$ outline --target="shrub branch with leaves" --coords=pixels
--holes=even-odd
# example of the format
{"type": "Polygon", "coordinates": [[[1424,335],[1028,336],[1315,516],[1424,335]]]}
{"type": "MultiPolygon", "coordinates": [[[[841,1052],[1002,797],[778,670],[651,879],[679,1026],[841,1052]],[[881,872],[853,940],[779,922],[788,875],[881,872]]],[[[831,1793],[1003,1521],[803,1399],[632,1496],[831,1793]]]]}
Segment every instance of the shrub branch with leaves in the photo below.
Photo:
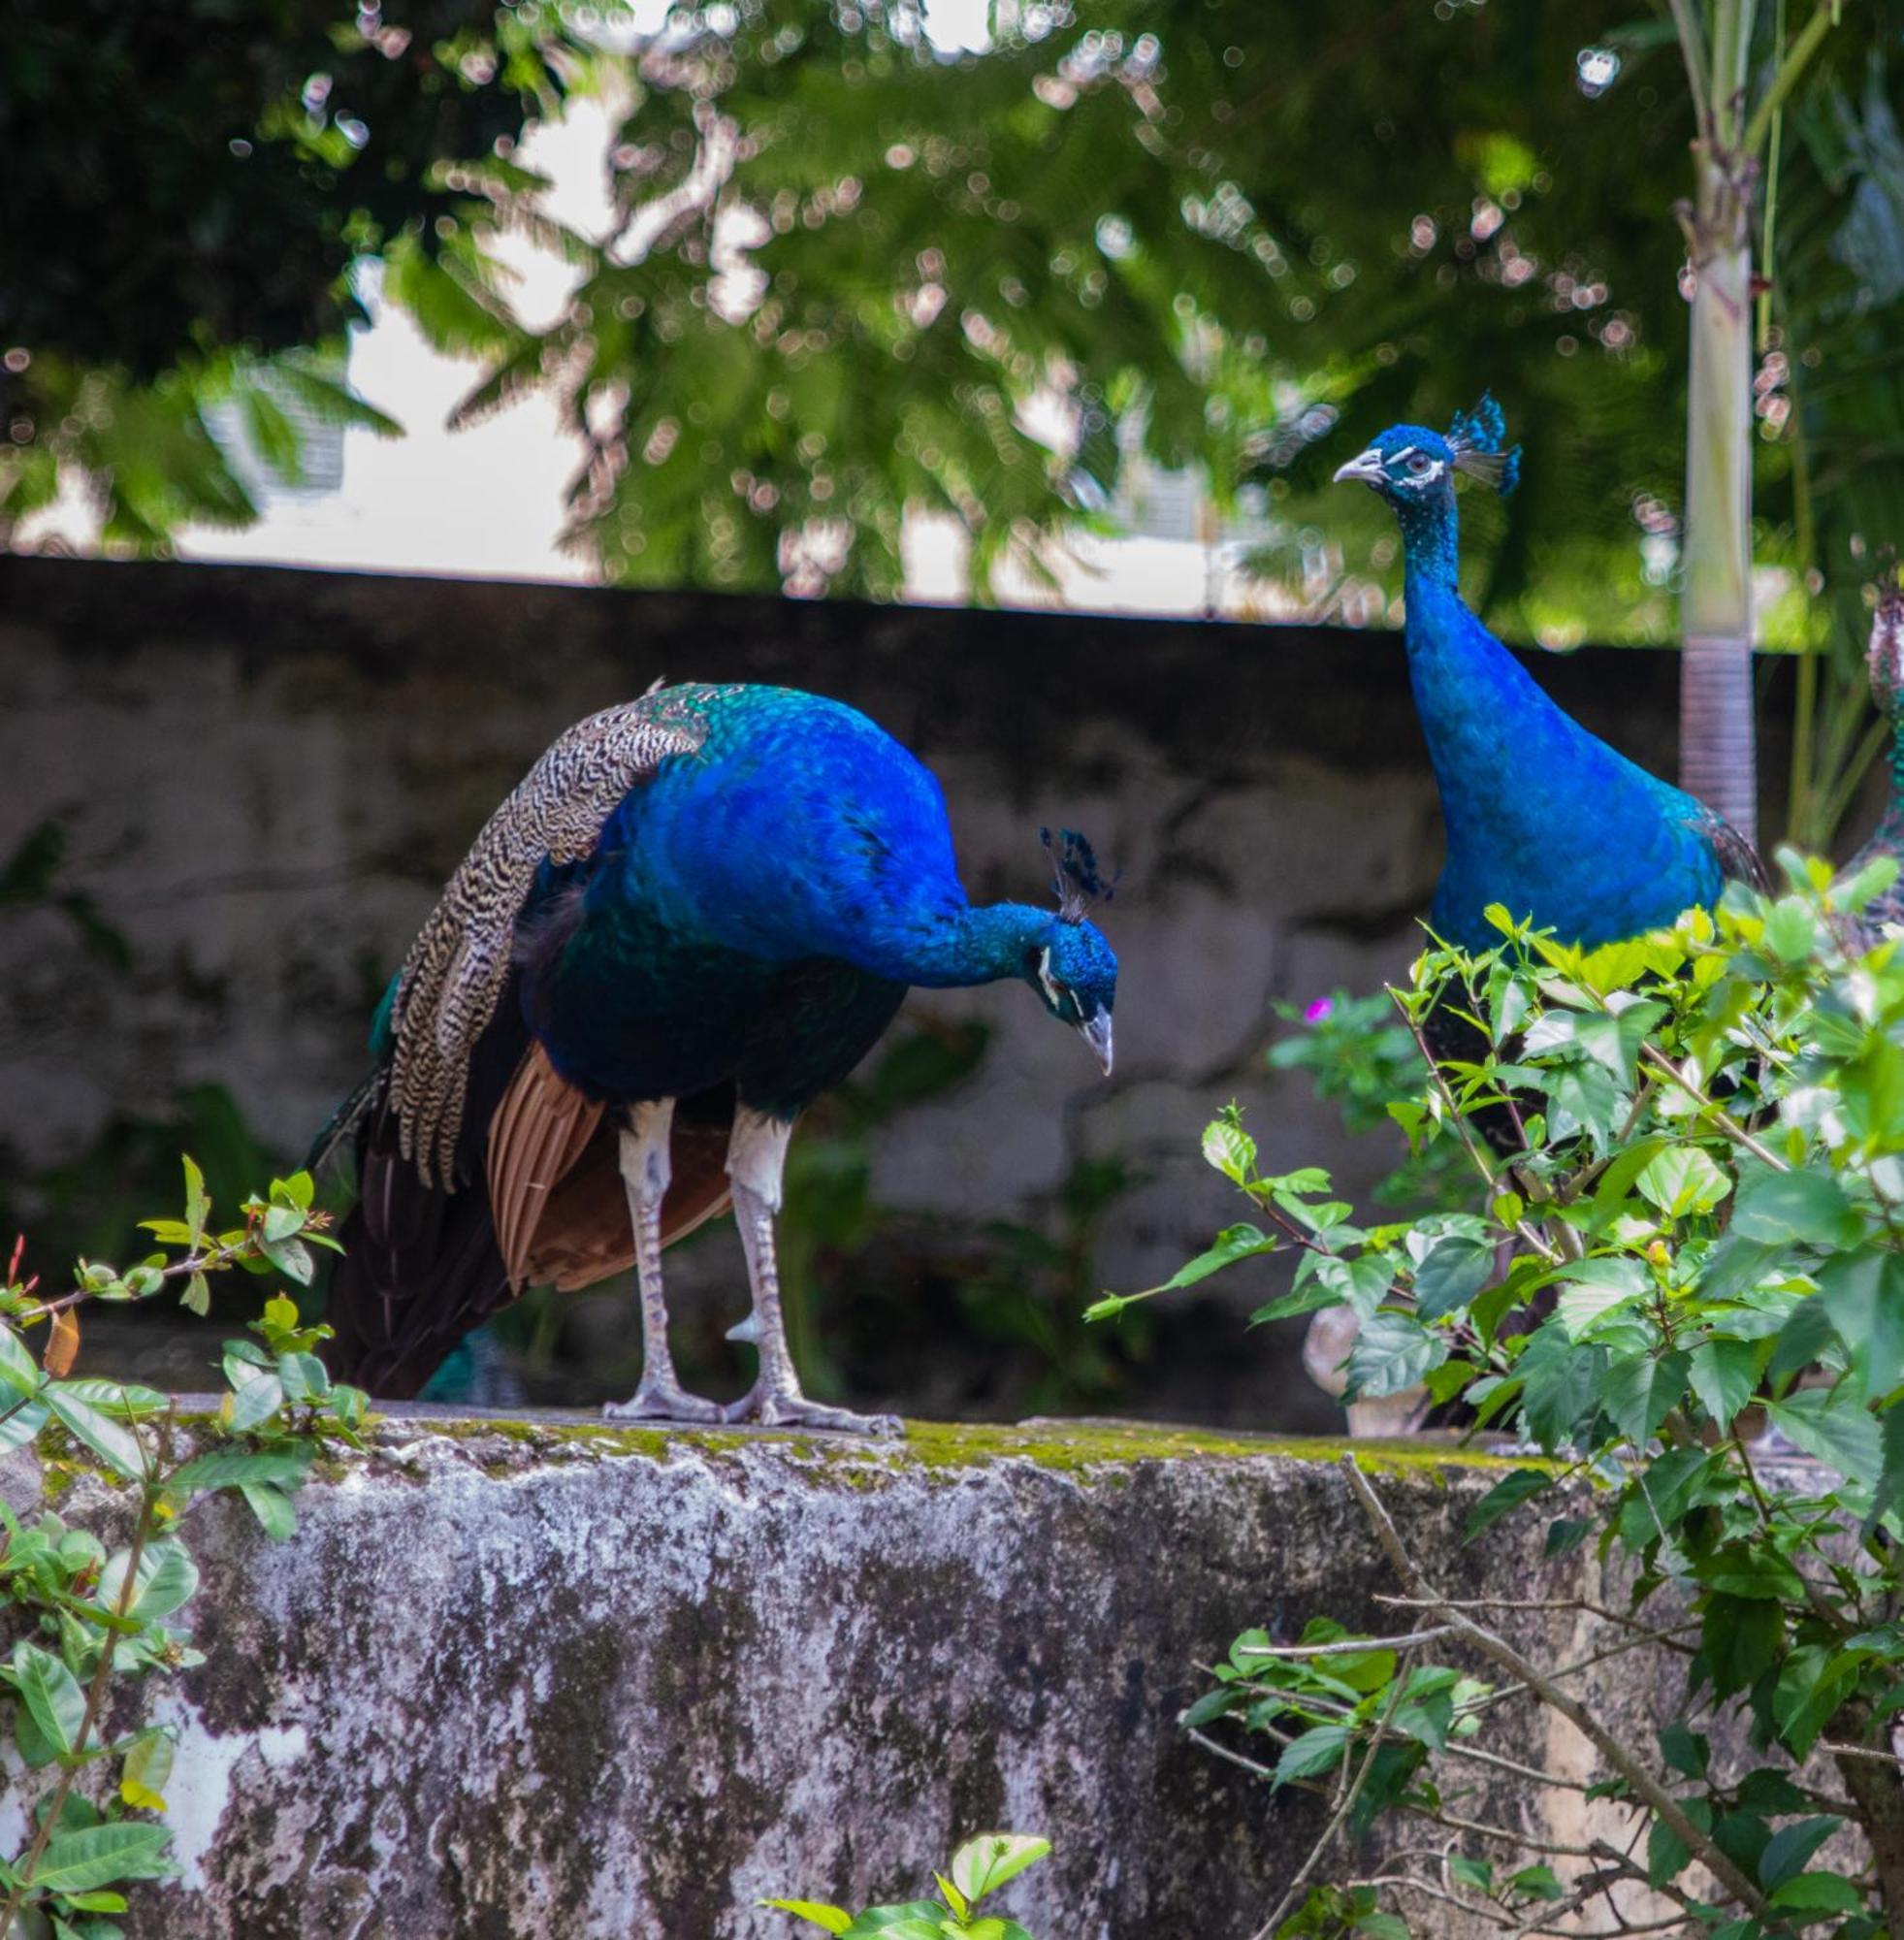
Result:
{"type": "Polygon", "coordinates": [[[1277,1249],[1299,1254],[1293,1287],[1258,1319],[1345,1305],[1360,1322],[1346,1367],[1349,1399],[1381,1397],[1419,1383],[1530,1451],[1470,1512],[1468,1537],[1508,1517],[1543,1517],[1547,1558],[1596,1547],[1608,1588],[1601,1599],[1460,1595],[1440,1574],[1450,1560],[1410,1555],[1372,1478],[1346,1457],[1347,1478],[1396,1578],[1394,1634],[1365,1637],[1320,1617],[1297,1639],[1243,1635],[1185,1723],[1210,1749],[1334,1802],[1324,1837],[1260,1933],[1396,1935],[1427,1913],[1511,1934],[1706,1930],[1732,1940],[1818,1927],[1846,1940],[1904,1931],[1904,1771],[1891,1736],[1904,1684],[1904,958],[1896,941],[1862,947],[1856,913],[1895,876],[1888,860],[1837,885],[1824,865],[1787,855],[1777,898],[1734,889],[1717,914],[1688,913],[1673,931],[1590,953],[1561,947],[1494,911],[1502,945],[1477,957],[1433,945],[1393,1001],[1415,1038],[1434,1005],[1453,1005],[1478,1026],[1474,1059],[1422,1066],[1423,1088],[1389,1104],[1418,1153],[1447,1145],[1470,1169],[1473,1209],[1365,1228],[1317,1170],[1266,1178],[1235,1107],[1209,1127],[1204,1149],[1264,1221],[1231,1226],[1178,1282],[1277,1249]],[[1545,1837],[1469,1803],[1485,1780],[1600,1798],[1618,1836],[1545,1837]],[[1569,1720],[1593,1749],[1592,1782],[1514,1759],[1501,1735],[1529,1705],[1569,1720]],[[1677,1694],[1649,1743],[1624,1739],[1589,1702],[1589,1671],[1677,1694]],[[1387,1812],[1434,1827],[1432,1846],[1364,1878],[1337,1847],[1387,1812]],[[1543,1663],[1508,1633],[1541,1610],[1571,1612],[1594,1640],[1563,1663],[1543,1663]],[[1848,1869],[1817,1857],[1847,1827],[1865,1846],[1848,1869]],[[1798,1457],[1759,1439],[1767,1422],[1798,1457]]]}
{"type": "Polygon", "coordinates": [[[0,1502],[0,1624],[12,1633],[11,1654],[0,1662],[12,1744],[26,1771],[47,1775],[29,1809],[25,1848],[0,1862],[0,1935],[16,1940],[116,1940],[126,1883],[169,1875],[171,1833],[160,1822],[175,1748],[167,1730],[140,1722],[138,1681],[203,1662],[172,1620],[193,1599],[200,1576],[183,1530],[191,1507],[218,1492],[239,1493],[274,1538],[295,1528],[292,1498],[328,1438],[357,1445],[368,1403],[360,1390],[332,1383],[314,1351],[329,1329],[301,1326],[296,1304],[279,1293],[269,1300],[247,1338],[224,1343],[226,1391],[215,1418],[183,1420],[173,1398],[129,1381],[71,1377],[86,1303],[147,1300],[174,1290],[192,1311],[208,1311],[210,1275],[234,1268],[308,1282],[313,1245],[333,1247],[307,1174],[297,1174],[244,1203],[240,1226],[216,1231],[200,1169],[186,1158],[183,1216],[145,1222],[161,1247],[127,1271],[81,1260],[71,1292],[49,1297],[21,1276],[18,1245],[0,1288],[0,1455],[34,1446],[45,1464],[91,1467],[111,1493],[101,1520],[124,1533],[116,1546],[48,1510],[29,1524],[0,1502]]]}
{"type": "Polygon", "coordinates": [[[874,1906],[855,1916],[845,1909],[826,1903],[777,1898],[763,1901],[762,1905],[797,1916],[837,1940],[1034,1940],[1025,1928],[1011,1918],[978,1913],[979,1903],[1049,1853],[1049,1841],[1033,1835],[989,1832],[968,1841],[954,1854],[947,1874],[934,1874],[940,1897],[874,1906]]]}

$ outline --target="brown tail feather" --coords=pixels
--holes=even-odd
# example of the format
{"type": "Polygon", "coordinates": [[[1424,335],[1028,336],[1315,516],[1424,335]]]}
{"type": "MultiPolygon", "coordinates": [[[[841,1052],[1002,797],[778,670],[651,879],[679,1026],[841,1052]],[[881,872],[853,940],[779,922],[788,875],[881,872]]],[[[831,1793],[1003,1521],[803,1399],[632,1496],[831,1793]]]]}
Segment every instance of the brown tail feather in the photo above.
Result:
{"type": "MultiPolygon", "coordinates": [[[[626,1270],[634,1262],[626,1188],[619,1168],[619,1131],[598,1104],[592,1104],[556,1073],[538,1044],[527,1053],[490,1122],[487,1158],[488,1181],[500,1248],[512,1290],[542,1283],[570,1292],[626,1270]]],[[[731,1098],[687,1101],[678,1115],[671,1148],[673,1178],[663,1211],[663,1244],[671,1244],[725,1209],[730,1194],[724,1164],[731,1119],[731,1098]]]]}

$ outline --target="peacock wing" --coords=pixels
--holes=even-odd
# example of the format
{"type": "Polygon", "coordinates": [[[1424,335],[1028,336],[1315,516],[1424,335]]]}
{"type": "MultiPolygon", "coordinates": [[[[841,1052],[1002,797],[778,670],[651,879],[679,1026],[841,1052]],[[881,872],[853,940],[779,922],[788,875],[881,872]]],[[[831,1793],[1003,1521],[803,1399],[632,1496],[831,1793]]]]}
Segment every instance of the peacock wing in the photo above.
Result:
{"type": "MultiPolygon", "coordinates": [[[[612,1116],[560,1076],[539,1044],[530,1047],[490,1122],[486,1172],[498,1244],[511,1291],[534,1284],[572,1291],[629,1269],[634,1263],[632,1228],[619,1158],[619,1128],[612,1116]]],[[[662,1212],[662,1243],[667,1245],[726,1209],[731,1195],[725,1163],[734,1109],[731,1089],[679,1101],[670,1143],[672,1175],[662,1212]]]]}
{"type": "Polygon", "coordinates": [[[1739,882],[1762,892],[1770,889],[1770,881],[1762,859],[1753,843],[1735,826],[1712,810],[1704,808],[1695,825],[1711,846],[1726,880],[1739,882]]]}
{"type": "Polygon", "coordinates": [[[655,692],[579,722],[557,739],[490,818],[424,924],[402,969],[393,1011],[394,1048],[386,1097],[399,1119],[402,1154],[414,1163],[425,1183],[453,1190],[470,1060],[508,983],[516,923],[540,865],[577,861],[592,853],[604,822],[625,796],[670,756],[694,754],[702,746],[707,728],[694,704],[706,689],[679,688],[655,692]]]}

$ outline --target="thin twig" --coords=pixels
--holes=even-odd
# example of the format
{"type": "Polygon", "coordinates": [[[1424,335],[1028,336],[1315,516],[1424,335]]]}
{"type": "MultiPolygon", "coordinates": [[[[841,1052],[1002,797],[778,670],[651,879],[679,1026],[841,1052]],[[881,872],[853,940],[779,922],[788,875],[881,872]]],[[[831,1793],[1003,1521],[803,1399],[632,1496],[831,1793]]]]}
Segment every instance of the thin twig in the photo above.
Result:
{"type": "MultiPolygon", "coordinates": [[[[1456,1609],[1437,1601],[1435,1606],[1451,1620],[1472,1646],[1529,1687],[1533,1694],[1578,1729],[1634,1792],[1705,1864],[1716,1880],[1756,1917],[1765,1911],[1764,1895],[1730,1857],[1691,1820],[1682,1806],[1624,1743],[1609,1732],[1577,1698],[1555,1683],[1503,1639],[1456,1609]]],[[[1352,1455],[1344,1455],[1340,1466],[1393,1568],[1411,1595],[1433,1598],[1435,1594],[1410,1558],[1387,1511],[1352,1455]]]]}
{"type": "Polygon", "coordinates": [[[1289,1909],[1297,1901],[1325,1853],[1347,1819],[1370,1775],[1408,1680],[1395,1679],[1389,1698],[1378,1722],[1376,1731],[1355,1776],[1305,1861],[1272,1912],[1250,1940],[1272,1940],[1289,1909]]]}
{"type": "Polygon", "coordinates": [[[1317,1656],[1359,1655],[1379,1650],[1403,1651],[1418,1647],[1457,1633],[1452,1627],[1446,1625],[1398,1637],[1348,1639],[1317,1644],[1272,1645],[1237,1644],[1235,1654],[1240,1657],[1300,1660],[1317,1656]]]}
{"type": "Polygon", "coordinates": [[[1781,1173],[1789,1172],[1791,1168],[1744,1129],[1706,1093],[1684,1075],[1655,1045],[1641,1044],[1640,1056],[1702,1107],[1728,1140],[1750,1152],[1769,1168],[1781,1173]]]}

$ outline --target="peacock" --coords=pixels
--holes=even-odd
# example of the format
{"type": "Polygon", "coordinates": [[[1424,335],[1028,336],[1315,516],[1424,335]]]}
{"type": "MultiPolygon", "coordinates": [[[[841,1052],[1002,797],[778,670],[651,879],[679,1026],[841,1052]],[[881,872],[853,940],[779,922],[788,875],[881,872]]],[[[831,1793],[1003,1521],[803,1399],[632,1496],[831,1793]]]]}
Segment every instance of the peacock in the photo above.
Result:
{"type": "Polygon", "coordinates": [[[1709,808],[1633,763],[1566,715],[1465,604],[1458,590],[1458,471],[1507,495],[1519,480],[1520,449],[1503,449],[1505,424],[1500,406],[1486,395],[1444,435],[1414,425],[1395,425],[1334,475],[1372,486],[1396,511],[1404,550],[1405,640],[1411,682],[1444,812],[1447,851],[1431,907],[1431,925],[1445,941],[1479,952],[1500,941],[1483,913],[1495,903],[1569,942],[1594,948],[1671,924],[1686,908],[1714,904],[1728,878],[1763,884],[1763,870],[1750,841],[1709,808]]]}
{"type": "MultiPolygon", "coordinates": [[[[1904,587],[1899,586],[1893,568],[1881,592],[1874,611],[1867,654],[1869,683],[1874,703],[1892,728],[1886,809],[1875,830],[1848,865],[1847,874],[1855,876],[1868,863],[1886,857],[1904,865],[1904,587]]],[[[1904,927],[1904,878],[1903,874],[1862,909],[1858,921],[1863,942],[1874,944],[1887,932],[1904,927]]]]}
{"type": "Polygon", "coordinates": [[[864,715],[838,701],[773,686],[680,685],[597,714],[563,732],[489,820],[417,937],[372,1025],[373,1072],[320,1143],[355,1147],[359,1186],[328,1302],[338,1372],[383,1396],[412,1396],[460,1339],[531,1283],[576,1289],[634,1265],[645,1355],[639,1386],[611,1417],[893,1432],[897,1423],[823,1405],[803,1395],[783,1327],[773,1231],[790,1134],[801,1111],[848,1075],[888,1026],[908,989],[1022,980],[1111,1073],[1116,957],[1087,911],[1110,894],[1089,843],[1070,829],[1044,838],[1054,867],[1057,906],[971,905],[959,881],[942,791],[930,771],[864,715]],[[743,1400],[726,1406],[683,1391],[669,1350],[662,1250],[731,1204],[743,1245],[753,1310],[733,1336],[756,1343],[759,1375],[743,1400]]]}

